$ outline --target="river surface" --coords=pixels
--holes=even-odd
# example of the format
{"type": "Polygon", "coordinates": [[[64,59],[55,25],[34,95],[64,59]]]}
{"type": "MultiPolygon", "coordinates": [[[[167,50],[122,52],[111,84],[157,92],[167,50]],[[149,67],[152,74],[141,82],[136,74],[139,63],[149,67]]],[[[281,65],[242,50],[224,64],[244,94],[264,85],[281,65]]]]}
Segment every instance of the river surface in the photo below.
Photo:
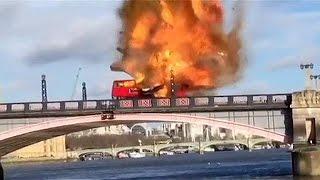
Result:
{"type": "Polygon", "coordinates": [[[291,155],[285,150],[277,150],[257,150],[250,152],[246,151],[228,152],[214,152],[201,155],[197,154],[185,154],[169,156],[155,157],[149,157],[138,159],[129,159],[115,160],[111,159],[95,161],[79,162],[31,163],[12,165],[4,165],[6,180],[40,180],[44,179],[53,180],[63,180],[78,179],[87,180],[96,179],[100,180],[119,179],[181,179],[292,179],[291,172],[291,155]]]}

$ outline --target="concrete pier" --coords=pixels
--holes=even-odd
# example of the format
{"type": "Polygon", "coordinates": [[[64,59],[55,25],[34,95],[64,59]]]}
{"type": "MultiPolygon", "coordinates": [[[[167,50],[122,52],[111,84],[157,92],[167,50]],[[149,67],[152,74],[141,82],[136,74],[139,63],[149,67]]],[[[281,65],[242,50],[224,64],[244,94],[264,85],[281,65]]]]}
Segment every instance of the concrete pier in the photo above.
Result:
{"type": "Polygon", "coordinates": [[[4,171],[0,160],[0,180],[3,180],[4,178],[4,171]]]}
{"type": "Polygon", "coordinates": [[[292,94],[292,102],[291,106],[292,110],[292,125],[293,129],[292,133],[294,149],[292,153],[292,167],[293,175],[299,179],[307,177],[309,179],[320,179],[320,118],[320,91],[310,89],[300,92],[296,92],[292,94]]]}
{"type": "Polygon", "coordinates": [[[292,153],[292,167],[293,175],[296,176],[318,176],[319,179],[320,177],[320,147],[312,146],[308,146],[310,147],[303,147],[295,149],[292,153]]]}

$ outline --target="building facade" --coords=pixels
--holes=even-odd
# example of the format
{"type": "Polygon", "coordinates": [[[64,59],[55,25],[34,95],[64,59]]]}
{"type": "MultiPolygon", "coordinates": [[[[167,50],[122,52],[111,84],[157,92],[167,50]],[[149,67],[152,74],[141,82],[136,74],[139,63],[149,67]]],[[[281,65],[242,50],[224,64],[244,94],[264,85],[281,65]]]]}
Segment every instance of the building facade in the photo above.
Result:
{"type": "Polygon", "coordinates": [[[55,138],[54,138],[43,141],[23,148],[13,152],[5,156],[4,158],[30,158],[49,157],[55,159],[62,159],[66,158],[66,149],[65,136],[60,136],[55,138]]]}

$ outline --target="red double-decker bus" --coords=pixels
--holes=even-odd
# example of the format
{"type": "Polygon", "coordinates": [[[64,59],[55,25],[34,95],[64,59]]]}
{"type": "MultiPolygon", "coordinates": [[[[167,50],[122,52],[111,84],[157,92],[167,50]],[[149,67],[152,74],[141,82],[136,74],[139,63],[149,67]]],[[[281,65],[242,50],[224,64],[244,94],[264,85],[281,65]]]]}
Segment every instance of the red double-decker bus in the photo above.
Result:
{"type": "MultiPolygon", "coordinates": [[[[117,80],[113,82],[112,94],[112,98],[115,99],[121,99],[140,98],[150,98],[155,97],[154,94],[158,91],[163,88],[163,85],[160,85],[152,88],[144,89],[138,88],[136,83],[135,80],[117,80]]],[[[183,97],[187,96],[186,89],[186,87],[182,85],[176,93],[176,96],[179,97],[183,97]]]]}
{"type": "Polygon", "coordinates": [[[141,89],[138,88],[137,89],[135,80],[118,80],[113,82],[112,94],[112,98],[114,99],[118,99],[135,98],[142,97],[142,93],[141,89]]]}

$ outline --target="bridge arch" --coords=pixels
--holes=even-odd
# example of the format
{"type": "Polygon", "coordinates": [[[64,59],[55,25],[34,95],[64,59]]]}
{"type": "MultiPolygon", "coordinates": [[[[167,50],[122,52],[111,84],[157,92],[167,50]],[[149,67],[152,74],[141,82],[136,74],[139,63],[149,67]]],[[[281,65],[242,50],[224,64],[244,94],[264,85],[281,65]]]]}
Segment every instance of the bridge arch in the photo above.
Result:
{"type": "Polygon", "coordinates": [[[234,140],[218,141],[208,142],[208,143],[206,142],[205,141],[201,147],[203,149],[210,146],[214,145],[218,145],[233,144],[240,144],[245,146],[249,148],[251,148],[250,144],[249,142],[248,144],[248,140],[244,139],[240,139],[242,140],[234,140]],[[250,147],[248,147],[249,145],[250,147]]]}
{"type": "Polygon", "coordinates": [[[187,142],[185,143],[180,143],[176,144],[178,143],[171,144],[167,144],[157,145],[156,152],[157,153],[158,153],[163,150],[170,148],[179,147],[195,147],[197,146],[196,143],[193,142],[189,143],[191,142],[187,142]]]}
{"type": "Polygon", "coordinates": [[[46,139],[83,130],[99,127],[121,124],[152,122],[179,122],[190,123],[220,127],[228,129],[237,129],[238,131],[249,132],[249,134],[256,135],[277,141],[282,142],[285,140],[285,135],[254,126],[223,120],[198,116],[176,114],[156,113],[137,113],[133,114],[115,114],[114,119],[109,119],[103,120],[100,115],[83,116],[59,118],[52,120],[25,126],[0,133],[0,156],[4,155],[21,148],[41,141],[46,139]]]}
{"type": "Polygon", "coordinates": [[[239,144],[243,145],[248,148],[250,149],[254,147],[256,145],[260,143],[276,142],[280,143],[284,143],[284,141],[279,141],[263,138],[258,138],[256,139],[245,139],[233,140],[229,140],[223,141],[203,142],[201,148],[203,148],[203,149],[209,146],[216,145],[229,144],[239,144]]]}
{"type": "Polygon", "coordinates": [[[261,139],[263,138],[259,139],[252,139],[250,142],[251,147],[252,147],[261,143],[273,143],[271,144],[275,143],[284,144],[287,142],[274,140],[266,139],[261,139]]]}

